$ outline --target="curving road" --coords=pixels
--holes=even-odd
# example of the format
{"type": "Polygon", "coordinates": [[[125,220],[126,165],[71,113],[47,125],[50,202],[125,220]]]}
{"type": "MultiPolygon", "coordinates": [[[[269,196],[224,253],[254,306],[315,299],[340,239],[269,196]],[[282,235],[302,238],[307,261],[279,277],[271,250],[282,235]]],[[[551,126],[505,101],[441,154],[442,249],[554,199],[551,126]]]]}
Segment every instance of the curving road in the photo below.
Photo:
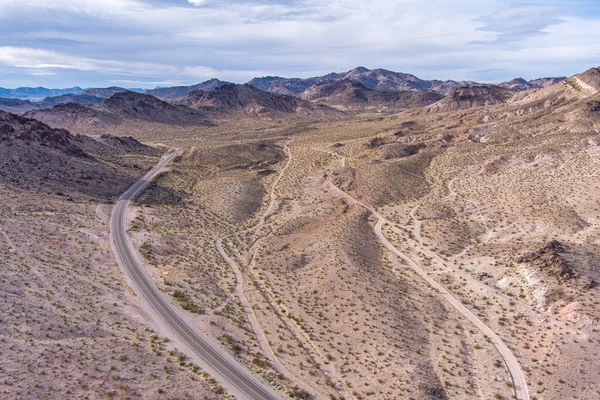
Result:
{"type": "Polygon", "coordinates": [[[208,366],[219,375],[214,377],[220,381],[225,381],[235,389],[237,397],[254,400],[274,400],[280,398],[272,390],[265,385],[256,377],[228,357],[221,349],[206,340],[179,316],[178,312],[161,296],[153,282],[148,276],[140,259],[133,247],[127,233],[127,209],[129,202],[144,190],[151,182],[177,154],[178,150],[170,150],[157,165],[134,184],[119,198],[111,214],[110,227],[110,233],[111,243],[117,259],[121,267],[134,284],[137,294],[146,301],[154,312],[150,315],[158,315],[168,327],[170,332],[175,335],[183,342],[208,366]]]}

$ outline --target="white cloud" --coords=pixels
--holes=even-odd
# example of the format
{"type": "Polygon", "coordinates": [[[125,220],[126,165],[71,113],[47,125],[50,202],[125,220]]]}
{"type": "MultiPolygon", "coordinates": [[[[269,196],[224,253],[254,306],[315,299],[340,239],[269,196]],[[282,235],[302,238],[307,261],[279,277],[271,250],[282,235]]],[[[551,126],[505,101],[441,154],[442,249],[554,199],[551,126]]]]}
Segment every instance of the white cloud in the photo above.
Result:
{"type": "Polygon", "coordinates": [[[380,67],[413,73],[424,78],[481,79],[502,79],[516,76],[533,77],[538,74],[566,74],[578,72],[599,57],[596,35],[600,29],[599,17],[568,15],[577,7],[546,7],[543,0],[527,0],[527,9],[519,5],[520,0],[494,1],[448,0],[329,0],[182,0],[178,2],[161,0],[0,0],[0,35],[5,46],[0,48],[0,65],[11,66],[11,73],[26,75],[33,69],[53,72],[62,77],[86,75],[101,81],[107,75],[140,76],[142,82],[171,81],[189,83],[213,77],[241,82],[258,75],[305,76],[349,69],[361,65],[372,68],[380,67]]]}
{"type": "Polygon", "coordinates": [[[29,69],[46,70],[66,69],[84,71],[93,71],[101,73],[106,73],[128,75],[155,76],[153,75],[173,73],[176,72],[176,68],[172,66],[151,63],[105,60],[74,56],[42,49],[4,46],[0,48],[0,63],[10,66],[29,69]]]}

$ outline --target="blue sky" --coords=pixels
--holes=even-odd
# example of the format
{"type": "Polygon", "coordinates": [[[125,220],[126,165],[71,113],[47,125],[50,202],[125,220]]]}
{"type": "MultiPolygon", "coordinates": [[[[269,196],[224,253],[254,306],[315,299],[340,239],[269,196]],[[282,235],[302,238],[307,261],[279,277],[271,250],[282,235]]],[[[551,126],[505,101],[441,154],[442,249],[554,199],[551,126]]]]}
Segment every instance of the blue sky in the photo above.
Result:
{"type": "Polygon", "coordinates": [[[348,70],[358,66],[408,72],[427,79],[465,79],[494,82],[521,76],[528,79],[545,76],[571,75],[600,64],[600,2],[596,0],[547,1],[441,0],[173,0],[0,0],[0,87],[29,86],[64,87],[78,85],[83,87],[102,86],[149,87],[196,83],[213,77],[242,83],[255,76],[276,75],[291,77],[304,77],[348,70]]]}

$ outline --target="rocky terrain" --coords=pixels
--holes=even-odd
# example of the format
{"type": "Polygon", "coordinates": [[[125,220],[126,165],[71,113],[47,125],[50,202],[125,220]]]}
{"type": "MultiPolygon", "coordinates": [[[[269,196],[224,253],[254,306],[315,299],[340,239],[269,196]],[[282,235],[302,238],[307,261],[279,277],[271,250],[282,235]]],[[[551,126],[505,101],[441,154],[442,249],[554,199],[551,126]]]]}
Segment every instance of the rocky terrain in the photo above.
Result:
{"type": "Polygon", "coordinates": [[[49,89],[41,87],[34,88],[28,87],[19,87],[21,88],[11,89],[0,88],[0,98],[14,98],[35,101],[42,100],[47,97],[59,96],[67,94],[76,94],[85,90],[83,88],[77,87],[62,89],[49,89]]]}
{"type": "Polygon", "coordinates": [[[185,106],[206,114],[223,118],[238,114],[266,119],[286,118],[290,116],[305,117],[326,117],[333,118],[341,116],[339,112],[326,106],[317,105],[291,96],[281,95],[263,91],[249,85],[226,84],[208,92],[200,91],[193,91],[175,101],[176,104],[185,106]]]}
{"type": "Polygon", "coordinates": [[[361,83],[346,79],[332,83],[312,86],[305,91],[298,95],[299,98],[319,104],[323,104],[332,107],[345,111],[354,110],[385,112],[398,111],[409,108],[420,107],[431,104],[443,98],[443,96],[438,94],[429,92],[403,90],[405,91],[370,89],[361,83]]]}
{"type": "MultiPolygon", "coordinates": [[[[376,69],[370,70],[363,67],[359,67],[344,73],[333,73],[319,77],[303,78],[294,78],[270,77],[256,78],[247,83],[264,91],[289,95],[299,95],[312,86],[319,86],[345,80],[361,83],[368,88],[401,91],[407,90],[432,92],[444,95],[449,95],[459,88],[467,86],[480,86],[484,84],[471,81],[433,80],[423,80],[411,74],[396,72],[383,69],[376,69]]],[[[520,78],[498,85],[508,89],[521,91],[551,86],[564,80],[566,78],[544,78],[527,81],[520,78]]]]}
{"type": "Polygon", "coordinates": [[[229,82],[225,82],[217,79],[212,79],[195,85],[187,86],[179,86],[163,88],[158,88],[146,91],[145,93],[156,97],[162,100],[167,101],[172,101],[184,96],[191,92],[196,91],[200,91],[207,92],[224,85],[229,84],[229,82]]]}
{"type": "Polygon", "coordinates": [[[66,94],[55,96],[50,96],[38,101],[32,101],[13,98],[0,98],[0,110],[18,114],[23,114],[28,111],[50,108],[56,105],[69,103],[73,103],[87,105],[95,105],[116,93],[127,91],[127,89],[116,87],[111,87],[107,88],[95,88],[87,89],[77,93],[71,94],[66,94]]]}
{"type": "Polygon", "coordinates": [[[540,78],[528,81],[522,78],[516,78],[510,81],[501,83],[498,86],[517,91],[524,91],[528,90],[545,88],[551,86],[555,85],[567,79],[566,77],[551,77],[547,78],[540,78]]]}
{"type": "Polygon", "coordinates": [[[144,313],[119,272],[108,242],[108,217],[111,202],[148,167],[154,164],[163,151],[140,143],[134,139],[105,136],[100,139],[71,135],[68,131],[51,128],[37,121],[0,112],[0,264],[3,268],[0,283],[0,351],[2,355],[0,397],[8,399],[117,398],[133,397],[160,398],[167,396],[186,398],[196,397],[217,399],[221,390],[166,339],[144,313]]]}
{"type": "Polygon", "coordinates": [[[167,103],[149,95],[121,92],[93,106],[69,104],[26,114],[53,123],[53,128],[34,120],[0,112],[0,197],[0,255],[7,267],[2,278],[0,345],[2,357],[0,393],[11,398],[113,397],[226,398],[224,390],[155,326],[115,263],[107,243],[107,220],[111,202],[168,148],[181,149],[167,170],[156,177],[131,207],[128,232],[158,290],[200,332],[210,336],[241,365],[272,386],[282,398],[389,399],[599,399],[600,293],[600,184],[600,69],[594,68],[572,77],[486,86],[425,81],[387,71],[358,69],[348,74],[334,74],[311,81],[261,78],[248,85],[224,84],[209,91],[193,90],[167,103]],[[96,121],[94,138],[62,130],[75,122],[87,129],[96,121]],[[185,125],[194,118],[213,122],[185,125]]]}
{"type": "Polygon", "coordinates": [[[450,95],[425,109],[429,112],[443,112],[454,111],[462,109],[470,109],[478,107],[483,107],[501,103],[505,103],[515,95],[516,91],[510,89],[506,89],[498,86],[471,86],[469,87],[462,87],[457,89],[450,95]]]}
{"type": "Polygon", "coordinates": [[[29,111],[25,116],[37,119],[54,127],[62,127],[74,132],[89,133],[87,132],[99,133],[120,127],[126,128],[135,124],[148,126],[159,125],[192,126],[200,126],[210,124],[205,115],[186,107],[181,107],[167,103],[152,96],[129,91],[115,93],[94,106],[89,106],[73,103],[60,104],[49,109],[29,111]]]}

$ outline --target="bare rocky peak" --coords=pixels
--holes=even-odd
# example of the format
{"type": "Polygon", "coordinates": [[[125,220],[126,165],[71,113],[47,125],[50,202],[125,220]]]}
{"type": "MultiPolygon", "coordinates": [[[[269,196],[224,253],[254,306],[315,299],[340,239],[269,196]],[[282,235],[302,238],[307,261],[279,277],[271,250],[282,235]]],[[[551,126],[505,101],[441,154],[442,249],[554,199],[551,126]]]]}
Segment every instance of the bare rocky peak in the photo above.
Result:
{"type": "Polygon", "coordinates": [[[241,85],[237,84],[226,84],[208,92],[200,91],[193,91],[177,100],[177,104],[185,105],[199,111],[211,114],[227,114],[239,112],[249,115],[257,115],[270,116],[303,113],[307,114],[329,112],[336,115],[336,110],[316,106],[311,103],[295,97],[263,91],[248,84],[241,85]]]}
{"type": "Polygon", "coordinates": [[[180,86],[164,88],[158,88],[147,91],[146,94],[154,96],[162,100],[167,101],[171,101],[183,96],[190,92],[199,90],[204,91],[209,91],[224,85],[228,83],[214,78],[198,84],[187,86],[180,86]]]}
{"type": "Polygon", "coordinates": [[[490,105],[504,103],[514,96],[517,92],[513,90],[503,88],[499,86],[471,86],[467,87],[462,87],[458,89],[449,96],[428,107],[427,111],[444,112],[490,105]]]}
{"type": "Polygon", "coordinates": [[[93,88],[77,93],[69,93],[51,97],[47,97],[42,100],[32,102],[28,100],[12,99],[0,99],[0,110],[19,114],[23,114],[29,111],[50,108],[56,105],[70,103],[74,103],[88,105],[92,105],[99,104],[104,99],[111,96],[116,93],[127,91],[127,89],[116,87],[111,87],[107,88],[93,88]]]}
{"type": "Polygon", "coordinates": [[[379,110],[386,109],[396,110],[422,106],[431,104],[443,98],[443,96],[435,93],[418,91],[401,91],[385,89],[379,90],[370,88],[359,82],[348,79],[320,85],[315,85],[308,89],[298,96],[303,99],[327,105],[341,109],[358,109],[375,108],[379,110]]]}
{"type": "Polygon", "coordinates": [[[583,82],[596,90],[600,90],[600,68],[590,68],[590,69],[582,73],[574,76],[583,82]]]}
{"type": "MultiPolygon", "coordinates": [[[[262,90],[275,93],[297,95],[316,85],[322,85],[346,79],[358,82],[372,89],[427,91],[447,95],[451,94],[458,88],[466,86],[480,86],[484,84],[472,81],[424,80],[411,74],[391,71],[384,69],[376,69],[370,70],[364,67],[358,67],[347,72],[339,73],[333,73],[318,77],[302,78],[285,78],[273,76],[253,79],[247,83],[262,90]]],[[[534,88],[548,87],[565,79],[561,78],[542,78],[528,82],[518,78],[501,86],[516,90],[528,90],[534,88]]]]}
{"type": "Polygon", "coordinates": [[[170,104],[150,95],[129,91],[115,93],[95,106],[89,106],[72,103],[61,104],[49,109],[31,111],[25,115],[37,119],[53,126],[63,127],[76,126],[80,128],[91,127],[102,127],[106,128],[122,124],[143,122],[184,126],[197,126],[210,124],[206,119],[204,115],[186,107],[170,104]]]}
{"type": "Polygon", "coordinates": [[[540,78],[528,81],[523,78],[516,78],[510,81],[501,83],[498,86],[508,89],[519,91],[524,91],[534,89],[539,89],[549,87],[564,81],[567,77],[548,77],[544,78],[540,78]]]}
{"type": "Polygon", "coordinates": [[[43,123],[36,120],[19,116],[13,114],[0,111],[0,141],[6,146],[13,142],[19,142],[26,145],[37,145],[58,150],[70,156],[83,157],[89,157],[86,153],[73,143],[75,139],[67,130],[61,129],[54,129],[43,123]]]}

